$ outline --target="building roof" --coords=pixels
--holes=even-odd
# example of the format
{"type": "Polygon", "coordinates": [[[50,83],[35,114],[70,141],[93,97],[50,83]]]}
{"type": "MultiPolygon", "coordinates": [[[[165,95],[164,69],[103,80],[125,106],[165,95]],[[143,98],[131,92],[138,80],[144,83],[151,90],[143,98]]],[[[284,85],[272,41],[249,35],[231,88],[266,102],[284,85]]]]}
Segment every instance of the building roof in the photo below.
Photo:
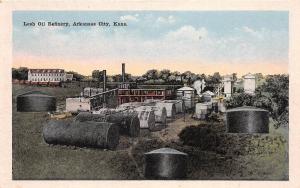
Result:
{"type": "Polygon", "coordinates": [[[29,72],[34,73],[64,73],[64,69],[29,69],[29,72]]]}
{"type": "Polygon", "coordinates": [[[195,89],[190,87],[184,86],[184,87],[177,89],[180,91],[194,91],[195,89]]]}

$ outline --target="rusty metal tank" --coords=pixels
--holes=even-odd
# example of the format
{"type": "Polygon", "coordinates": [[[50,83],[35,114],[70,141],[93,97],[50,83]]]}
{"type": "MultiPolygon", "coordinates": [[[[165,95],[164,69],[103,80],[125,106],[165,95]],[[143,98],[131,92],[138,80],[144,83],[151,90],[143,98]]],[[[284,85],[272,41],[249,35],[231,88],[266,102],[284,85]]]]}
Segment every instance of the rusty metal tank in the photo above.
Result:
{"type": "Polygon", "coordinates": [[[185,153],[169,148],[159,148],[161,149],[154,150],[145,154],[146,165],[145,168],[145,177],[148,179],[183,179],[186,177],[187,163],[187,159],[188,155],[185,153]]]}
{"type": "Polygon", "coordinates": [[[226,113],[226,118],[227,132],[230,133],[269,133],[269,112],[266,110],[254,107],[246,106],[242,107],[240,107],[232,109],[227,110],[226,113]]]}

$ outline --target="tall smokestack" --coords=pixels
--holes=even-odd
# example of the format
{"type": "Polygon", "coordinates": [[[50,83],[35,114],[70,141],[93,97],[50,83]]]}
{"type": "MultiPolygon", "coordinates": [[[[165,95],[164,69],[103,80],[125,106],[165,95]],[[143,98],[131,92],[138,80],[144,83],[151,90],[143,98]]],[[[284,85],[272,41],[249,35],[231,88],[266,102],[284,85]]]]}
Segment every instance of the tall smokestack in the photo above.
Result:
{"type": "Polygon", "coordinates": [[[122,82],[125,82],[125,63],[122,63],[122,82]]]}
{"type": "Polygon", "coordinates": [[[103,89],[104,93],[106,90],[106,86],[107,82],[106,84],[107,80],[106,75],[106,70],[103,70],[103,89]]]}

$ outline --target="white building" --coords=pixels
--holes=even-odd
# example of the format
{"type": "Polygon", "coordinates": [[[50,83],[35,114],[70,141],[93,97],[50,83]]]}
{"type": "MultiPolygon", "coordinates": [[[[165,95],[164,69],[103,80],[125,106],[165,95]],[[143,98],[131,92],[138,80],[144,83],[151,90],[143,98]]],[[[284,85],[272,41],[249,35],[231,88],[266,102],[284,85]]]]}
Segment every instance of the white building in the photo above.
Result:
{"type": "Polygon", "coordinates": [[[244,76],[244,92],[249,94],[253,94],[255,93],[256,85],[256,78],[254,74],[248,73],[248,74],[244,76]]]}
{"type": "Polygon", "coordinates": [[[28,72],[28,81],[35,82],[60,82],[68,80],[73,78],[74,77],[70,75],[72,74],[66,74],[64,70],[62,69],[29,69],[28,72]]]}
{"type": "Polygon", "coordinates": [[[231,97],[233,90],[233,80],[232,75],[227,75],[223,78],[222,82],[224,86],[224,92],[223,92],[226,98],[231,97]]]}

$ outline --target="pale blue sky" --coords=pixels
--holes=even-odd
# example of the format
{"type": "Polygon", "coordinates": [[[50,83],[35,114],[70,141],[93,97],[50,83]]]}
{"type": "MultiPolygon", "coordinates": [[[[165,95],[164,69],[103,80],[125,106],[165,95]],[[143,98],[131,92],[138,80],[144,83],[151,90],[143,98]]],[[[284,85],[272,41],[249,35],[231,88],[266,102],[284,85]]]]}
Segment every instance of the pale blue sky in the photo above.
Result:
{"type": "Polygon", "coordinates": [[[173,59],[198,59],[214,61],[223,60],[247,62],[255,60],[265,61],[272,60],[288,61],[288,11],[15,11],[13,14],[13,28],[14,54],[28,54],[33,56],[54,57],[75,58],[80,59],[95,58],[146,59],[173,59]],[[88,22],[94,22],[103,21],[107,22],[120,21],[125,21],[129,25],[126,27],[111,27],[107,28],[97,27],[23,27],[23,21],[29,22],[48,21],[71,22],[75,21],[88,22]]]}

